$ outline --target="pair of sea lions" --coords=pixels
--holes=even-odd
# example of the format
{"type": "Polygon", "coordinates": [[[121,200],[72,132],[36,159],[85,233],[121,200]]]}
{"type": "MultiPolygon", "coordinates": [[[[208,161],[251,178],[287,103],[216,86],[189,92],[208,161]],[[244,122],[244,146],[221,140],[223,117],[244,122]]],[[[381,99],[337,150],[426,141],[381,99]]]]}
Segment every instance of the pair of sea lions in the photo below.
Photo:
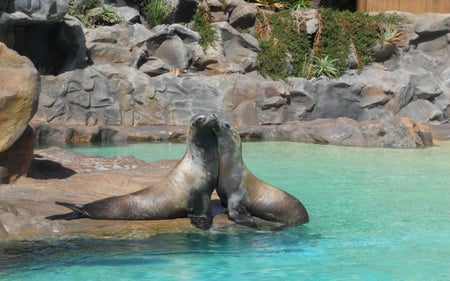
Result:
{"type": "Polygon", "coordinates": [[[83,205],[61,202],[55,203],[70,208],[74,212],[46,217],[51,220],[62,219],[68,220],[82,218],[140,220],[152,220],[188,217],[193,225],[201,229],[207,229],[212,225],[211,198],[212,191],[216,188],[222,205],[227,208],[229,218],[237,223],[252,227],[257,226],[253,216],[266,220],[278,222],[286,226],[298,225],[309,222],[307,211],[301,202],[287,193],[260,180],[251,173],[243,162],[241,141],[238,132],[230,125],[217,119],[216,114],[198,114],[191,119],[187,136],[187,148],[183,157],[163,180],[147,188],[130,194],[107,198],[83,205]]]}

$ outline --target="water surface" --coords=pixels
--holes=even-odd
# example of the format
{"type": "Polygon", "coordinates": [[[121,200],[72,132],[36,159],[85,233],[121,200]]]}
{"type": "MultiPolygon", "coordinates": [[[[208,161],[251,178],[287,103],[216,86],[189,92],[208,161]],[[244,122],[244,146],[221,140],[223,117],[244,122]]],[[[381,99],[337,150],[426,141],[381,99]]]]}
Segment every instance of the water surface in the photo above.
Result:
{"type": "MultiPolygon", "coordinates": [[[[147,239],[119,241],[97,240],[85,238],[44,242],[19,242],[0,244],[0,280],[102,280],[109,278],[116,280],[408,280],[450,280],[450,192],[449,188],[450,146],[447,142],[433,148],[408,150],[327,146],[284,142],[244,143],[244,158],[249,168],[260,178],[289,192],[301,200],[309,211],[311,223],[277,232],[248,230],[238,226],[214,227],[209,231],[197,231],[187,234],[161,234],[147,239]]],[[[181,158],[186,147],[182,144],[134,144],[125,146],[94,148],[88,147],[73,149],[78,152],[102,155],[132,155],[147,161],[181,158]]]]}

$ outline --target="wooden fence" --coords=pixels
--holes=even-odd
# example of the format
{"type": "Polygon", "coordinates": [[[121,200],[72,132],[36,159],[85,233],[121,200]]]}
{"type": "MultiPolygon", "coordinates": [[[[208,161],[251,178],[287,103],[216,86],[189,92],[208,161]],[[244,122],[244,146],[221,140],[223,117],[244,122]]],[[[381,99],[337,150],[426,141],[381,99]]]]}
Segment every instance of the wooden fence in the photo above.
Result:
{"type": "Polygon", "coordinates": [[[357,9],[361,11],[376,12],[396,10],[399,11],[404,11],[417,14],[420,13],[432,12],[435,13],[450,13],[450,0],[357,0],[357,9]]]}

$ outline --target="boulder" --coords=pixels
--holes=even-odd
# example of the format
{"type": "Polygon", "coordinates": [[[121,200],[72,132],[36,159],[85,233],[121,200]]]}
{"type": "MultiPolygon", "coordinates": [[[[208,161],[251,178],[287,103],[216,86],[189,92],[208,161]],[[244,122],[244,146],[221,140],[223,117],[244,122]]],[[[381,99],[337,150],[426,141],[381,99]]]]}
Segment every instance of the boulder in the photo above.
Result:
{"type": "Polygon", "coordinates": [[[18,140],[10,147],[6,150],[0,153],[0,184],[7,184],[16,181],[19,177],[26,176],[32,160],[35,143],[35,139],[34,134],[32,128],[28,126],[18,140]]]}
{"type": "Polygon", "coordinates": [[[4,152],[8,149],[23,135],[28,123],[35,113],[38,107],[39,89],[39,75],[30,60],[25,57],[19,55],[14,51],[7,48],[4,44],[0,42],[0,133],[0,152],[4,152]]]}
{"type": "Polygon", "coordinates": [[[90,59],[96,64],[112,64],[116,65],[138,67],[146,57],[147,47],[146,43],[154,34],[140,24],[128,25],[119,24],[112,26],[103,26],[92,29],[85,30],[86,44],[90,59]]]}
{"type": "Polygon", "coordinates": [[[0,6],[0,25],[5,24],[18,24],[42,22],[54,22],[61,21],[67,12],[69,7],[69,1],[63,0],[40,0],[32,1],[10,0],[5,0],[0,6]]]}
{"type": "Polygon", "coordinates": [[[170,37],[163,41],[156,51],[154,52],[154,56],[166,63],[170,69],[175,69],[175,68],[179,69],[184,70],[188,69],[192,60],[192,54],[185,44],[183,42],[179,36],[175,35],[170,37]]]}
{"type": "MultiPolygon", "coordinates": [[[[342,79],[337,80],[320,78],[316,79],[308,80],[297,78],[292,78],[289,81],[292,86],[292,91],[308,97],[312,101],[308,101],[309,104],[313,103],[314,107],[301,116],[303,120],[310,120],[318,118],[330,118],[347,117],[357,120],[362,112],[360,93],[362,89],[362,84],[354,82],[350,83],[342,79]]],[[[290,106],[296,107],[297,100],[291,101],[290,106]]],[[[302,104],[302,99],[298,101],[302,104]]]]}
{"type": "Polygon", "coordinates": [[[335,119],[317,119],[310,121],[291,121],[281,125],[261,126],[250,126],[239,130],[242,138],[248,140],[263,140],[267,141],[280,140],[298,141],[309,143],[370,147],[410,148],[427,147],[433,145],[431,130],[428,127],[407,118],[398,118],[385,122],[358,122],[349,118],[342,117],[335,119]]]}
{"type": "Polygon", "coordinates": [[[218,39],[214,48],[217,53],[215,58],[221,63],[233,63],[240,66],[241,72],[250,72],[256,69],[256,64],[257,54],[260,50],[260,46],[258,40],[249,34],[240,33],[229,24],[226,22],[213,23],[213,26],[217,31],[218,39]]]}
{"type": "Polygon", "coordinates": [[[151,56],[153,57],[149,57],[147,61],[139,67],[139,71],[141,71],[152,77],[160,75],[164,73],[170,72],[170,70],[174,67],[170,65],[163,61],[162,59],[155,57],[151,56]]]}
{"type": "Polygon", "coordinates": [[[127,23],[135,24],[136,23],[141,23],[140,14],[138,10],[134,8],[126,6],[122,6],[118,7],[113,7],[115,12],[117,13],[117,15],[124,19],[127,23]]]}
{"type": "Polygon", "coordinates": [[[443,120],[443,112],[439,108],[428,101],[428,100],[421,99],[412,102],[407,105],[399,112],[397,116],[401,117],[405,117],[422,122],[426,122],[436,120],[443,120]]]}
{"type": "Polygon", "coordinates": [[[257,13],[257,9],[256,6],[251,4],[244,1],[243,1],[237,5],[232,11],[229,17],[229,22],[233,27],[242,29],[249,28],[253,26],[255,22],[257,13]]]}

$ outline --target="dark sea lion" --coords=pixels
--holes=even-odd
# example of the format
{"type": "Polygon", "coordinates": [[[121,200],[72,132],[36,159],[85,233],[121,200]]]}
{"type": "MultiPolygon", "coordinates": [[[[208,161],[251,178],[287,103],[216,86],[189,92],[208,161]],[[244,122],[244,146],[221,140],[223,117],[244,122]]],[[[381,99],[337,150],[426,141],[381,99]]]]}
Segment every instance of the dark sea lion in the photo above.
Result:
{"type": "Polygon", "coordinates": [[[242,146],[239,134],[231,125],[225,122],[218,121],[215,130],[219,147],[219,179],[217,188],[217,192],[223,206],[227,208],[229,218],[239,224],[255,227],[256,223],[253,216],[266,220],[282,223],[283,227],[303,224],[309,222],[309,216],[303,204],[297,199],[288,193],[269,184],[259,179],[251,173],[243,161],[242,156],[242,146]]]}
{"type": "Polygon", "coordinates": [[[55,203],[70,208],[73,212],[65,214],[50,216],[46,218],[52,220],[63,219],[68,220],[82,218],[136,220],[153,220],[189,217],[192,224],[201,229],[207,229],[212,225],[211,202],[211,195],[217,184],[218,176],[218,146],[216,136],[212,129],[216,124],[218,118],[214,115],[200,114],[192,117],[187,135],[187,148],[183,157],[171,171],[166,175],[164,179],[145,189],[126,195],[111,197],[81,205],[62,202],[55,203]]]}

